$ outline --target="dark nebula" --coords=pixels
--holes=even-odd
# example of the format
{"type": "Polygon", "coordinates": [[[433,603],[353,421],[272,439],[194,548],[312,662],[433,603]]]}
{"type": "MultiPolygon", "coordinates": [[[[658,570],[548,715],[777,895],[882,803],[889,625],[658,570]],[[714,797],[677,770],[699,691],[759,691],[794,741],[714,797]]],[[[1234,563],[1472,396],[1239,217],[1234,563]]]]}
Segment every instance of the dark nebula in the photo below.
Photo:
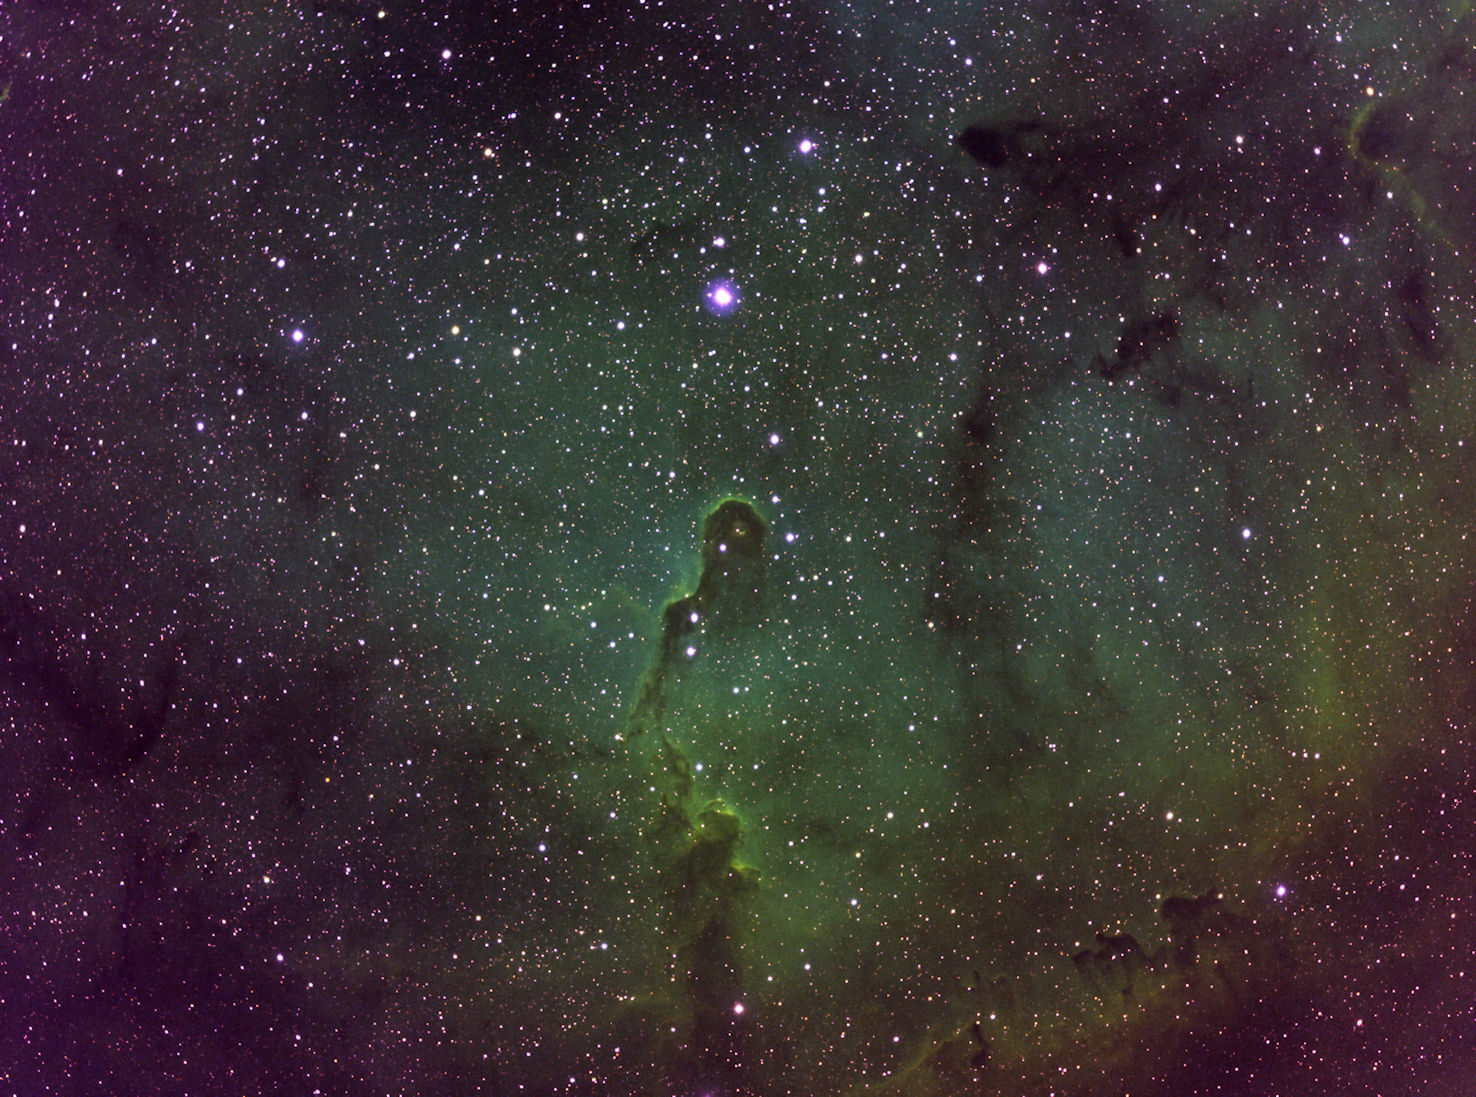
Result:
{"type": "Polygon", "coordinates": [[[708,641],[727,646],[762,622],[767,612],[767,525],[749,502],[730,498],[713,509],[704,519],[701,530],[701,574],[693,593],[667,603],[661,615],[663,624],[659,652],[639,690],[630,720],[630,735],[638,735],[660,725],[666,710],[666,694],[677,687],[691,662],[706,650],[708,641]]]}
{"type": "Polygon", "coordinates": [[[1423,1097],[1474,1091],[1476,901],[1476,401],[1476,17],[1465,3],[1241,2],[698,3],[693,0],[300,0],[239,5],[5,1],[0,21],[0,1081],[14,1094],[1044,1097],[1423,1097]]]}

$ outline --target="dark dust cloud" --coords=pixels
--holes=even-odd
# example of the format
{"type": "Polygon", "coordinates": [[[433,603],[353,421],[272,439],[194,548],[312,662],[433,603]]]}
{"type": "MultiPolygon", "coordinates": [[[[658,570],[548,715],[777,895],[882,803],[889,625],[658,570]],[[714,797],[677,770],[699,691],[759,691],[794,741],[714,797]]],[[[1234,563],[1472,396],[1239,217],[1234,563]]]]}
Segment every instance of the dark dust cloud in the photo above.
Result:
{"type": "Polygon", "coordinates": [[[1028,1097],[1467,1094],[1476,1090],[1476,468],[1476,19],[1465,2],[883,2],[624,0],[137,2],[10,0],[0,6],[0,812],[0,1093],[1028,1097]]]}

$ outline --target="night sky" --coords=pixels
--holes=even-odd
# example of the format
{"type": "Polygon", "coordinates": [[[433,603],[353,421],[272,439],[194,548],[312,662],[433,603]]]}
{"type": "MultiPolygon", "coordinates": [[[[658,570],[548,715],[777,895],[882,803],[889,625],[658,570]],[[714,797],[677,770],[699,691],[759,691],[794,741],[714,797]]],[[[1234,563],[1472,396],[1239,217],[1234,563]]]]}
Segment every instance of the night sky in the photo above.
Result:
{"type": "Polygon", "coordinates": [[[615,1097],[1307,1097],[1476,1093],[1476,17],[1465,0],[945,0],[930,6],[893,0],[272,0],[3,0],[0,15],[0,1084],[3,1094],[608,1095],[615,1097]]]}

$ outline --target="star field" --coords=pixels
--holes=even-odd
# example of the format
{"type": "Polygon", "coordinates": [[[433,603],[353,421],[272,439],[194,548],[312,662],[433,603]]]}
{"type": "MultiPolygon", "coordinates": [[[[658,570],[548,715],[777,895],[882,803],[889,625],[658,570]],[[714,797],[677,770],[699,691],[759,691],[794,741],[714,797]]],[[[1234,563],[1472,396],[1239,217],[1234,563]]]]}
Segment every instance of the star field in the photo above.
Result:
{"type": "Polygon", "coordinates": [[[0,9],[0,552],[0,1084],[15,1094],[1017,1095],[1027,1097],[1466,1093],[1473,1084],[1476,643],[1472,380],[1476,329],[1473,17],[1467,3],[874,2],[630,0],[209,5],[16,0],[0,9]]]}

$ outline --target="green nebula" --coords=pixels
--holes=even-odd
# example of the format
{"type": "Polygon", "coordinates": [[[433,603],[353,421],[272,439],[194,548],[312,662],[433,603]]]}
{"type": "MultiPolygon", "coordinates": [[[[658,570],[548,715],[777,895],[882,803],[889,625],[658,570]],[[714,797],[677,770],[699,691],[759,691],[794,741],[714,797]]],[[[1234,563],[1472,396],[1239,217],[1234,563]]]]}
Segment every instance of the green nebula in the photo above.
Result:
{"type": "Polygon", "coordinates": [[[756,871],[739,858],[745,830],[741,815],[721,798],[707,794],[685,746],[701,729],[668,724],[674,694],[679,693],[698,650],[743,646],[766,619],[767,524],[749,502],[727,498],[706,515],[700,534],[702,569],[695,590],[668,603],[662,613],[663,629],[655,660],[642,683],[630,715],[628,733],[645,776],[649,821],[641,833],[659,895],[662,947],[673,957],[682,1040],[665,1055],[674,1083],[739,1085],[745,1061],[744,974],[740,950],[751,919],[750,901],[760,884],[756,871]]]}
{"type": "Polygon", "coordinates": [[[705,517],[701,531],[702,572],[694,592],[668,603],[663,612],[663,627],[658,658],[646,675],[630,717],[629,733],[634,737],[660,724],[667,709],[667,695],[681,680],[701,641],[709,637],[721,645],[743,630],[756,626],[765,615],[768,525],[749,502],[727,498],[705,517]]]}

